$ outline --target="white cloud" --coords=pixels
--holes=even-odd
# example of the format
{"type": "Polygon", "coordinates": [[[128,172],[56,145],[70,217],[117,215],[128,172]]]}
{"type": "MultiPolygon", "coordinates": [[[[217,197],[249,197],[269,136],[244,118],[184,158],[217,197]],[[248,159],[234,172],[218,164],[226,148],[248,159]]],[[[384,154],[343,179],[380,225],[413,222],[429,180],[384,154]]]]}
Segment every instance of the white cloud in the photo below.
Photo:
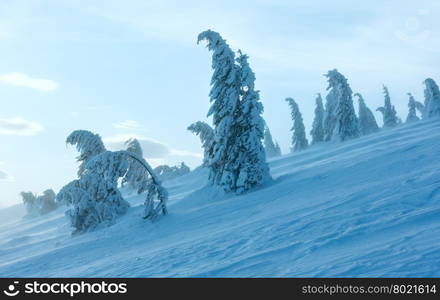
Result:
{"type": "Polygon", "coordinates": [[[16,117],[14,118],[0,119],[0,135],[9,135],[30,136],[35,135],[45,129],[41,124],[34,122],[26,120],[20,117],[16,117]]]}
{"type": "Polygon", "coordinates": [[[171,152],[168,146],[158,141],[136,134],[118,134],[118,135],[102,138],[107,147],[112,150],[120,150],[125,148],[124,142],[131,138],[136,138],[140,143],[142,147],[145,157],[156,159],[157,158],[162,158],[166,156],[171,152]]]}
{"type": "Polygon", "coordinates": [[[201,154],[183,150],[175,149],[159,141],[137,134],[119,134],[103,138],[103,141],[108,149],[113,150],[118,150],[125,149],[124,142],[131,138],[136,138],[140,143],[145,157],[152,166],[156,166],[162,164],[168,164],[173,165],[183,161],[188,164],[194,167],[200,164],[203,158],[201,154]]]}
{"type": "Polygon", "coordinates": [[[14,182],[15,180],[12,176],[5,172],[1,170],[0,171],[0,182],[14,182]]]}
{"type": "Polygon", "coordinates": [[[114,127],[118,129],[133,130],[137,130],[142,128],[141,124],[139,122],[132,120],[125,120],[125,121],[114,123],[113,126],[114,127]]]}
{"type": "Polygon", "coordinates": [[[0,82],[16,86],[23,87],[31,88],[43,91],[54,91],[58,86],[58,84],[52,80],[46,79],[33,78],[28,75],[24,73],[15,72],[13,73],[9,73],[0,75],[0,82]]]}

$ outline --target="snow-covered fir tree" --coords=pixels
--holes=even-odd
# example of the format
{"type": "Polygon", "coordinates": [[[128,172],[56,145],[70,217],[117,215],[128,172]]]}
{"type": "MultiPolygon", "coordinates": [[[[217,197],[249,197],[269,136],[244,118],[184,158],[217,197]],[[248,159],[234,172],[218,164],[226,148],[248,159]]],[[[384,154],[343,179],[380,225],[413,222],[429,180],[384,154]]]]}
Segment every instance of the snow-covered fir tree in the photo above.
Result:
{"type": "Polygon", "coordinates": [[[374,115],[371,110],[367,107],[363,98],[361,94],[359,93],[355,93],[354,96],[358,97],[358,101],[359,105],[358,109],[359,113],[359,126],[360,134],[362,135],[366,135],[372,133],[374,133],[379,131],[379,126],[378,126],[375,118],[374,115]]]}
{"type": "Polygon", "coordinates": [[[314,112],[314,118],[312,126],[312,130],[310,132],[312,139],[312,144],[314,144],[325,141],[324,140],[324,134],[325,136],[324,127],[324,122],[325,112],[321,95],[322,94],[318,93],[315,101],[316,103],[315,109],[314,112]]]}
{"type": "Polygon", "coordinates": [[[105,147],[100,136],[89,131],[85,130],[76,130],[71,133],[66,139],[66,143],[73,145],[75,145],[77,149],[80,154],[77,158],[77,161],[80,162],[78,173],[79,177],[84,171],[85,165],[90,159],[96,155],[106,151],[105,147]]]}
{"type": "MultiPolygon", "coordinates": [[[[137,191],[139,194],[143,183],[147,180],[146,175],[143,168],[140,164],[135,161],[131,160],[126,173],[122,179],[121,184],[123,186],[127,185],[129,189],[137,191]]],[[[125,142],[126,147],[126,151],[133,153],[140,157],[143,157],[143,153],[142,148],[138,140],[133,137],[125,142]]]]}
{"type": "Polygon", "coordinates": [[[425,86],[424,95],[425,99],[424,104],[424,111],[423,118],[427,118],[436,117],[440,116],[440,93],[439,88],[435,81],[431,78],[427,78],[424,82],[425,86]]]}
{"type": "Polygon", "coordinates": [[[304,124],[303,123],[303,119],[298,106],[294,99],[290,98],[286,98],[286,102],[287,101],[291,109],[291,115],[293,123],[291,130],[293,132],[292,137],[292,141],[291,152],[295,152],[303,150],[308,147],[308,141],[306,137],[304,124]]]}
{"type": "Polygon", "coordinates": [[[237,125],[236,119],[240,98],[240,81],[239,68],[235,62],[235,54],[223,38],[215,31],[208,30],[199,34],[198,39],[198,43],[204,40],[207,41],[207,46],[209,50],[213,52],[212,57],[212,64],[213,74],[211,80],[211,90],[209,94],[211,105],[207,115],[213,117],[214,135],[212,146],[212,154],[209,161],[210,175],[210,179],[212,183],[220,186],[224,186],[225,190],[233,189],[231,182],[235,175],[226,166],[229,162],[233,153],[231,153],[231,148],[236,139],[237,125]]]}
{"type": "Polygon", "coordinates": [[[264,130],[265,122],[261,115],[263,112],[263,106],[260,100],[259,91],[255,90],[255,75],[248,62],[248,56],[239,51],[239,56],[237,60],[240,72],[240,93],[241,99],[238,110],[237,119],[237,129],[235,142],[230,149],[234,154],[231,161],[226,165],[226,169],[231,170],[235,177],[226,177],[227,186],[232,187],[232,191],[241,194],[259,185],[270,179],[269,168],[267,163],[265,150],[262,141],[264,138],[264,130]]]}
{"type": "Polygon", "coordinates": [[[409,98],[408,107],[408,114],[406,119],[406,123],[409,123],[420,120],[419,119],[419,117],[417,115],[416,110],[416,106],[417,108],[416,102],[412,94],[410,93],[408,93],[409,98]]]}
{"type": "Polygon", "coordinates": [[[415,99],[415,103],[416,109],[419,113],[421,116],[422,119],[424,116],[425,111],[425,107],[424,104],[416,100],[415,99]]]}
{"type": "Polygon", "coordinates": [[[274,142],[270,131],[268,126],[266,124],[264,134],[264,145],[266,154],[268,158],[276,157],[281,155],[281,150],[277,142],[274,142]]]}
{"type": "Polygon", "coordinates": [[[204,152],[203,166],[207,166],[209,165],[209,161],[212,154],[212,148],[214,137],[214,131],[210,125],[206,123],[201,121],[197,121],[189,126],[187,129],[188,130],[199,136],[199,137],[201,141],[204,152]]]}
{"type": "Polygon", "coordinates": [[[383,88],[384,98],[384,106],[377,109],[377,111],[381,112],[383,116],[383,127],[387,128],[394,127],[399,124],[399,119],[397,116],[396,111],[394,107],[395,106],[391,104],[391,101],[388,89],[384,84],[383,88]]]}
{"type": "Polygon", "coordinates": [[[212,104],[207,116],[213,116],[214,132],[214,138],[209,165],[211,171],[210,178],[212,183],[222,187],[224,191],[229,192],[243,193],[252,188],[262,183],[270,178],[268,167],[262,142],[264,131],[264,122],[261,116],[263,107],[259,99],[259,93],[254,88],[255,76],[247,62],[247,57],[241,54],[236,65],[235,54],[217,32],[208,30],[198,35],[198,41],[206,40],[208,49],[213,51],[212,66],[214,72],[211,82],[212,88],[210,94],[212,104]]]}
{"type": "Polygon", "coordinates": [[[358,137],[360,136],[358,120],[355,113],[352,97],[352,91],[345,77],[335,69],[329,71],[326,75],[329,84],[327,90],[329,90],[327,97],[327,104],[329,104],[328,110],[326,109],[326,118],[331,121],[324,125],[326,133],[325,140],[334,140],[343,141],[358,137]]]}
{"type": "Polygon", "coordinates": [[[326,97],[325,109],[324,118],[324,141],[330,141],[333,137],[334,130],[337,122],[337,117],[336,113],[339,102],[339,89],[334,87],[339,83],[333,79],[338,74],[337,70],[332,70],[334,71],[329,71],[327,75],[324,75],[328,78],[329,84],[327,88],[329,91],[326,97]],[[333,76],[329,76],[329,74],[334,74],[333,76]]]}

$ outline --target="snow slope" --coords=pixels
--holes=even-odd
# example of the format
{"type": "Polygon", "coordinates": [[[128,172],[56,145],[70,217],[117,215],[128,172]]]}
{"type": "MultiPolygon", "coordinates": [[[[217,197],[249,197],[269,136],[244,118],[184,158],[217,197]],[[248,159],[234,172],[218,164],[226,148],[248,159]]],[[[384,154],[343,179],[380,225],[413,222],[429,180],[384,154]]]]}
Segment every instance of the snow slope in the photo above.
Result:
{"type": "MultiPolygon", "coordinates": [[[[274,181],[263,188],[242,196],[225,196],[205,186],[206,170],[200,169],[167,183],[170,192],[169,215],[157,222],[151,223],[141,218],[142,196],[129,197],[133,207],[113,226],[82,235],[70,237],[71,230],[61,208],[47,216],[31,219],[21,217],[4,221],[0,224],[0,276],[145,277],[156,276],[308,276],[312,277],[339,276],[398,276],[440,276],[440,159],[440,122],[421,121],[341,144],[320,145],[303,152],[285,156],[271,161],[270,166],[274,181]]],[[[0,218],[9,214],[5,209],[0,211],[0,218]]]]}

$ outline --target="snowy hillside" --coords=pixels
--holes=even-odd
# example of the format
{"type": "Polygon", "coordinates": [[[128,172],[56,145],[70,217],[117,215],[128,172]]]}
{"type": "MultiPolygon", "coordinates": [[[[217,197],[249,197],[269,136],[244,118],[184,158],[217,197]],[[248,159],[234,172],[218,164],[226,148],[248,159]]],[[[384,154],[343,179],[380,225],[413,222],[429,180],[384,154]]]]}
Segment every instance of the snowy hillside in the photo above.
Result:
{"type": "Polygon", "coordinates": [[[106,277],[191,276],[323,276],[440,276],[440,121],[421,121],[347,142],[313,147],[297,154],[283,156],[270,162],[271,173],[275,180],[270,185],[242,196],[224,196],[205,187],[206,170],[200,169],[165,184],[170,191],[169,215],[154,223],[142,219],[141,196],[128,198],[133,207],[113,226],[73,237],[62,208],[45,216],[33,219],[23,218],[19,207],[0,210],[0,273],[1,277],[20,276],[106,277]],[[20,216],[14,219],[8,218],[12,213],[20,216]]]}

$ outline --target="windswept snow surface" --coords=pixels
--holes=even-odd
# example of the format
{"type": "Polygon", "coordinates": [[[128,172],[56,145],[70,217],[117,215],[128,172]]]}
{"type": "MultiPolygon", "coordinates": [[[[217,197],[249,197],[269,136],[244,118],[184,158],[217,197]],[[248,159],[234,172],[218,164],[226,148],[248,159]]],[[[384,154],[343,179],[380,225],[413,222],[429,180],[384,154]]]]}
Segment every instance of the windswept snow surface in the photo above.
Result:
{"type": "Polygon", "coordinates": [[[115,225],[89,233],[72,237],[64,207],[43,217],[31,219],[25,217],[5,218],[11,208],[0,210],[0,276],[125,277],[188,277],[306,276],[311,277],[404,277],[440,276],[440,121],[420,121],[343,143],[318,145],[303,152],[281,157],[269,162],[274,181],[263,188],[241,196],[226,196],[206,186],[207,170],[198,169],[182,177],[166,183],[170,193],[169,215],[154,223],[142,219],[142,196],[129,197],[132,207],[115,225]]]}

